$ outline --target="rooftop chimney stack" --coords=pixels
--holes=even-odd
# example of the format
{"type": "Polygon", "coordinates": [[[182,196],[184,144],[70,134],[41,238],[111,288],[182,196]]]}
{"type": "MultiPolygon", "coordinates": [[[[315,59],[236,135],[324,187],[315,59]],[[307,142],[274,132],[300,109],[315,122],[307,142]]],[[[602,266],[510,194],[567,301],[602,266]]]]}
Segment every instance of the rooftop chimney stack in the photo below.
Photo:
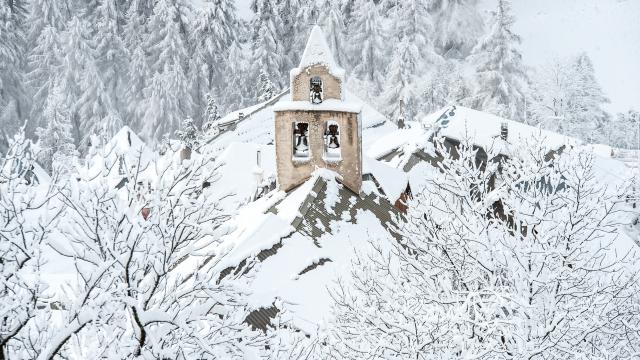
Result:
{"type": "Polygon", "coordinates": [[[501,123],[501,128],[500,137],[502,140],[507,141],[508,139],[508,123],[504,122],[501,123]]]}
{"type": "Polygon", "coordinates": [[[404,101],[405,100],[401,99],[399,101],[399,117],[397,121],[397,127],[401,129],[405,127],[405,120],[404,105],[404,101]]]}

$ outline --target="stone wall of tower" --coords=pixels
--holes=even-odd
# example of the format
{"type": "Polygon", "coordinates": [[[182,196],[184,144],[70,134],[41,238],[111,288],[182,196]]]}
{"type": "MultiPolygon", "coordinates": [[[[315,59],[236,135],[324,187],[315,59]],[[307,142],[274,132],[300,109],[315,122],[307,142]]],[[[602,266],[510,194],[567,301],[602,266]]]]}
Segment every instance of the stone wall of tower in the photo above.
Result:
{"type": "Polygon", "coordinates": [[[292,84],[292,101],[309,101],[310,83],[311,78],[317,76],[321,78],[323,83],[323,91],[324,99],[336,99],[341,100],[341,89],[342,85],[340,79],[330,74],[325,65],[314,65],[304,70],[293,79],[292,84]]]}
{"type": "Polygon", "coordinates": [[[306,181],[317,167],[330,169],[341,175],[343,184],[356,193],[360,192],[362,182],[361,135],[361,123],[358,114],[354,113],[325,111],[275,111],[275,134],[278,181],[280,189],[288,191],[306,181]],[[324,135],[329,121],[335,121],[341,127],[339,136],[341,153],[341,160],[337,162],[325,160],[324,135]],[[295,122],[305,122],[309,124],[308,137],[310,152],[308,159],[304,161],[294,158],[294,138],[293,134],[295,122]]]}

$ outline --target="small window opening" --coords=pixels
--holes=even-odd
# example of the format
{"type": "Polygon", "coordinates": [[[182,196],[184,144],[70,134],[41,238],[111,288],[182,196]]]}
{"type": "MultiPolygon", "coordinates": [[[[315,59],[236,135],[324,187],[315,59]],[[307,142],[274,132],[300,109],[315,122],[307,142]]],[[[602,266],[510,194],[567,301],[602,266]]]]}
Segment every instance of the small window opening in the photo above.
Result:
{"type": "Polygon", "coordinates": [[[308,123],[302,122],[295,122],[293,132],[294,157],[303,158],[308,158],[309,156],[308,128],[308,123]]]}
{"type": "Polygon", "coordinates": [[[329,121],[327,124],[327,128],[325,132],[324,140],[325,146],[325,157],[330,160],[337,160],[341,159],[340,140],[340,128],[338,124],[334,121],[329,121]]]}
{"type": "Polygon", "coordinates": [[[310,99],[313,104],[317,104],[322,103],[323,99],[323,85],[322,81],[320,77],[313,77],[310,81],[310,99]]]}

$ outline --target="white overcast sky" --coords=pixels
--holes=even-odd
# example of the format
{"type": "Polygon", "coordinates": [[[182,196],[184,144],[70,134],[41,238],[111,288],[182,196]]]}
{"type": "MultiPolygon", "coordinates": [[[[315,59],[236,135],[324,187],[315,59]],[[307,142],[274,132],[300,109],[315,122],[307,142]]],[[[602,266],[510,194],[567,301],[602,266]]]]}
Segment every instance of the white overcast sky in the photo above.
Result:
{"type": "MultiPolygon", "coordinates": [[[[521,47],[526,63],[533,66],[544,64],[555,58],[564,58],[573,56],[582,51],[586,51],[593,60],[597,77],[612,102],[608,108],[612,112],[626,111],[631,108],[640,109],[640,0],[513,0],[514,13],[517,18],[515,30],[522,38],[523,42],[521,47]]],[[[250,0],[236,0],[241,15],[248,19],[251,15],[249,8],[250,0]]],[[[481,0],[481,7],[488,10],[494,8],[495,0],[481,0]]]]}

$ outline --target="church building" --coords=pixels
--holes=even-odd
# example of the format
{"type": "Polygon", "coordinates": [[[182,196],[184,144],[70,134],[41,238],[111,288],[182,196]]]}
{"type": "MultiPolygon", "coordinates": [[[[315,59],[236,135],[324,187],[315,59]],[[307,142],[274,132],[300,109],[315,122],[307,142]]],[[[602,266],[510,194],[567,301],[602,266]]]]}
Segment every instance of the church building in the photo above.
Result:
{"type": "Polygon", "coordinates": [[[355,193],[360,193],[362,182],[362,129],[360,117],[361,105],[345,101],[343,86],[346,72],[336,64],[320,27],[316,25],[312,31],[298,67],[291,70],[290,74],[291,90],[291,101],[280,102],[274,107],[275,115],[275,138],[279,189],[289,191],[308,179],[316,168],[324,168],[334,171],[342,178],[338,180],[355,193]]]}

